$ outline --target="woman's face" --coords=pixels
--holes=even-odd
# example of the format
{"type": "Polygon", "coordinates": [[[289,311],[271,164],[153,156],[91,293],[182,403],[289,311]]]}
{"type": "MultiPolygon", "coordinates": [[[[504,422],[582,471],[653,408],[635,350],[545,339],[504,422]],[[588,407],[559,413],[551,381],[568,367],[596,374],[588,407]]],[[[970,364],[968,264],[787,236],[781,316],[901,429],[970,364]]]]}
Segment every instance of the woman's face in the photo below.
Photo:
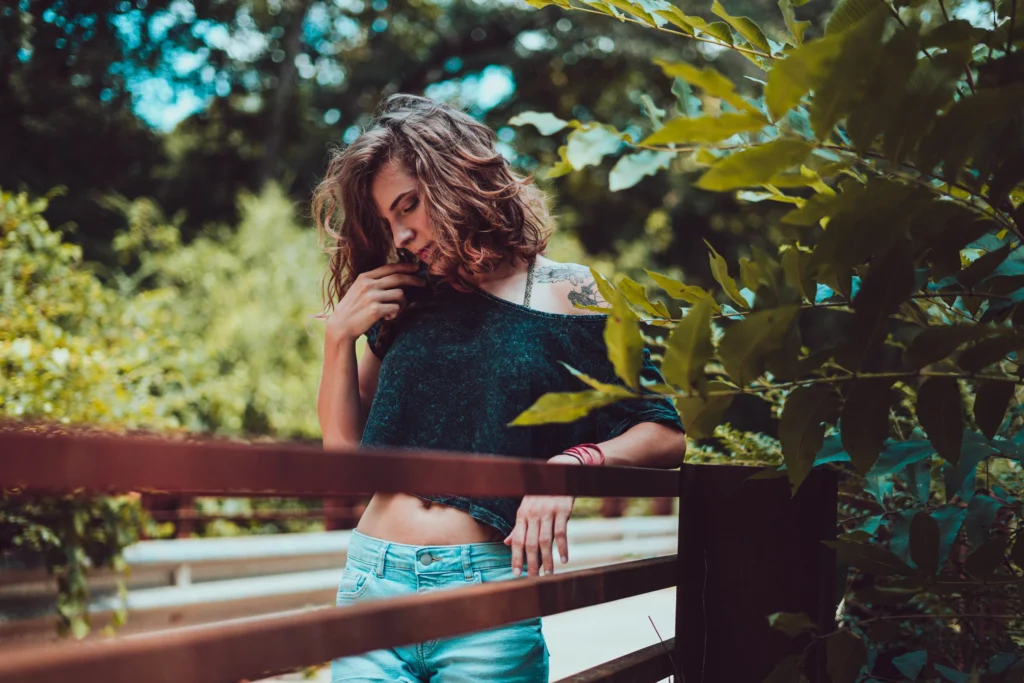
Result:
{"type": "Polygon", "coordinates": [[[407,250],[429,265],[434,245],[434,233],[429,221],[415,178],[398,162],[391,162],[382,167],[373,180],[371,187],[371,192],[378,212],[390,229],[396,248],[407,250]]]}

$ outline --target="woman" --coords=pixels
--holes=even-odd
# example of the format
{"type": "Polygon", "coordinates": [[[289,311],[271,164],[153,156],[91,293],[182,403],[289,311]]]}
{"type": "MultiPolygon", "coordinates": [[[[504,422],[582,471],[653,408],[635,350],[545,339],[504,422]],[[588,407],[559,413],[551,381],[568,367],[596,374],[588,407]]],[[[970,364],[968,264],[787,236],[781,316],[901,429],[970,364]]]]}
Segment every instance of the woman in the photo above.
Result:
{"type": "MultiPolygon", "coordinates": [[[[602,305],[587,267],[554,262],[542,256],[547,241],[549,217],[540,191],[514,174],[494,146],[494,132],[455,109],[417,96],[395,95],[386,101],[372,124],[347,148],[335,154],[313,200],[314,213],[331,257],[326,289],[327,311],[325,356],[318,400],[324,447],[388,446],[543,458],[552,463],[676,467],[685,453],[685,437],[672,404],[666,400],[637,400],[605,407],[572,424],[512,428],[507,424],[547,392],[582,388],[560,361],[606,382],[617,382],[602,339],[606,317],[573,304],[602,305]],[[365,332],[369,349],[357,362],[355,343],[365,332]]],[[[570,496],[527,496],[521,499],[376,493],[353,532],[337,604],[507,579],[523,574],[553,573],[555,552],[567,563],[566,523],[575,499],[570,496]]],[[[345,658],[332,663],[333,681],[490,681],[547,682],[548,656],[538,618],[489,631],[345,658]]],[[[659,378],[645,351],[645,377],[659,378]]]]}

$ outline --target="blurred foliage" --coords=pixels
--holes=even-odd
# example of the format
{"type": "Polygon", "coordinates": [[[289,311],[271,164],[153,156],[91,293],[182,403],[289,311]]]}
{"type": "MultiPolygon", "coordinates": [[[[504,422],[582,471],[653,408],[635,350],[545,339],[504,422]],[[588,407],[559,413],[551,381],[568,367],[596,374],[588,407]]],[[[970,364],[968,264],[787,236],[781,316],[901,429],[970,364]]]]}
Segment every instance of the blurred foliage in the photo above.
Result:
{"type": "Polygon", "coordinates": [[[655,110],[644,130],[526,111],[511,122],[566,141],[546,175],[560,177],[617,158],[609,175],[609,191],[629,188],[648,175],[702,169],[695,185],[753,203],[779,203],[788,209],[773,224],[785,239],[771,250],[752,240],[736,262],[708,246],[708,264],[717,286],[711,289],[652,271],[648,274],[666,298],[651,300],[643,286],[627,277],[595,278],[609,309],[609,356],[627,390],[581,378],[592,390],[548,395],[516,419],[519,424],[541,423],[638,393],[673,398],[691,437],[699,442],[690,459],[701,462],[777,464],[763,476],[787,479],[795,494],[815,466],[840,471],[840,535],[828,545],[837,551],[844,594],[836,624],[815,624],[804,614],[766,614],[772,626],[801,641],[765,679],[766,683],[805,681],[802,670],[809,651],[825,649],[832,682],[942,680],[958,682],[1024,681],[1024,391],[1024,64],[1018,2],[1001,2],[974,25],[955,14],[975,3],[840,0],[819,38],[809,39],[790,2],[779,3],[790,34],[780,38],[715,3],[712,11],[725,22],[713,25],[661,0],[627,3],[588,0],[585,8],[559,0],[528,0],[572,12],[599,10],[626,22],[733,49],[765,72],[759,93],[745,94],[722,72],[680,61],[658,61],[665,74],[704,93],[689,111],[667,119],[655,110]],[[729,407],[740,399],[760,400],[769,411],[779,438],[730,425],[729,407]],[[658,346],[665,384],[639,384],[641,338],[658,346]],[[663,306],[669,299],[682,308],[678,314],[663,306]]]}

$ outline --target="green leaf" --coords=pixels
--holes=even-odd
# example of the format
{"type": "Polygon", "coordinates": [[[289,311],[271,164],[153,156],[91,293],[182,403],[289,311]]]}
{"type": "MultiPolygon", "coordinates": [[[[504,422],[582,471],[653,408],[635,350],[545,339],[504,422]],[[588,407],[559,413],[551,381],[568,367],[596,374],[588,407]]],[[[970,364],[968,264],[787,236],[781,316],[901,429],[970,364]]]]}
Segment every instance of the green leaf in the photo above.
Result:
{"type": "Polygon", "coordinates": [[[717,191],[724,191],[768,183],[775,174],[802,163],[814,148],[810,144],[801,140],[783,138],[761,145],[747,148],[723,158],[710,168],[695,184],[702,189],[717,191]]]}
{"type": "Polygon", "coordinates": [[[977,390],[973,411],[978,428],[989,440],[993,439],[1002,423],[1008,406],[1015,393],[1015,386],[1012,382],[989,381],[981,381],[977,390]]]}
{"type": "Polygon", "coordinates": [[[957,280],[965,289],[971,289],[991,274],[1009,256],[1011,244],[1007,243],[1001,248],[989,251],[976,259],[965,269],[961,273],[957,280]]]}
{"type": "Polygon", "coordinates": [[[638,318],[629,307],[624,297],[616,291],[611,291],[612,299],[608,301],[611,305],[605,329],[604,339],[608,349],[608,356],[612,363],[618,376],[624,381],[627,386],[637,392],[640,388],[639,375],[643,362],[643,341],[640,334],[638,318]]]}
{"type": "Polygon", "coordinates": [[[881,49],[880,54],[869,80],[872,96],[864,98],[849,114],[847,120],[847,131],[858,149],[868,151],[875,139],[887,126],[892,118],[900,115],[898,104],[903,97],[906,85],[916,67],[918,49],[916,24],[910,30],[897,30],[881,49]]]}
{"type": "Polygon", "coordinates": [[[745,39],[752,45],[755,46],[767,54],[771,54],[771,48],[761,29],[751,20],[747,17],[734,17],[728,14],[724,8],[718,0],[713,0],[712,12],[723,19],[745,39]]]}
{"type": "Polygon", "coordinates": [[[963,408],[959,386],[956,379],[944,377],[930,377],[918,388],[917,411],[919,421],[939,455],[953,465],[958,463],[962,446],[964,425],[963,408]]]}
{"type": "Polygon", "coordinates": [[[598,291],[602,299],[610,304],[617,295],[615,288],[597,271],[593,268],[589,268],[590,272],[598,289],[598,291]]]}
{"type": "Polygon", "coordinates": [[[786,26],[797,45],[802,45],[805,33],[811,22],[807,21],[797,21],[793,9],[794,5],[798,6],[802,3],[794,3],[793,0],[779,0],[779,6],[784,18],[786,26]]]}
{"type": "Polygon", "coordinates": [[[826,546],[836,549],[840,563],[854,567],[863,572],[880,576],[900,575],[908,576],[914,573],[908,565],[891,552],[876,545],[864,542],[844,540],[822,542],[826,546]]]}
{"type": "Polygon", "coordinates": [[[623,142],[621,133],[611,126],[592,124],[586,127],[575,130],[569,135],[567,143],[566,159],[576,171],[591,165],[599,165],[604,156],[617,152],[623,142]]]}
{"type": "Polygon", "coordinates": [[[768,73],[765,91],[765,102],[773,119],[777,120],[790,109],[797,105],[805,94],[818,86],[823,79],[829,76],[831,63],[838,57],[842,48],[842,41],[833,37],[827,37],[806,43],[789,52],[785,59],[777,60],[768,73]]]}
{"type": "Polygon", "coordinates": [[[566,363],[562,362],[560,363],[575,377],[579,379],[592,388],[609,396],[626,398],[636,396],[633,392],[621,385],[604,383],[572,367],[566,363]]]}
{"type": "Polygon", "coordinates": [[[671,315],[663,303],[659,301],[653,303],[648,299],[645,288],[638,283],[627,277],[623,277],[618,284],[618,288],[628,302],[642,309],[649,314],[657,318],[671,318],[671,315]]]}
{"type": "MultiPolygon", "coordinates": [[[[566,121],[560,119],[549,113],[545,113],[533,111],[529,111],[518,114],[509,120],[509,125],[515,126],[534,125],[541,134],[546,136],[559,132],[569,125],[566,121]]],[[[561,5],[561,2],[549,2],[546,0],[538,0],[547,4],[557,4],[561,5]]],[[[565,7],[568,8],[568,2],[565,2],[565,7]]]]}
{"type": "Polygon", "coordinates": [[[542,9],[545,7],[552,5],[560,7],[564,9],[571,9],[571,6],[568,0],[525,0],[527,4],[538,9],[542,9]]]}
{"type": "Polygon", "coordinates": [[[855,27],[879,8],[885,9],[882,0],[840,0],[829,17],[825,30],[827,34],[841,33],[855,27]]]}
{"type": "Polygon", "coordinates": [[[705,243],[711,252],[709,256],[712,273],[715,279],[734,303],[743,308],[749,308],[748,302],[742,297],[734,279],[729,275],[727,262],[705,239],[705,243]]]}
{"type": "Polygon", "coordinates": [[[801,653],[794,653],[783,657],[775,666],[763,683],[799,683],[805,680],[801,673],[804,665],[804,655],[801,653]]]}
{"type": "Polygon", "coordinates": [[[911,521],[909,542],[910,550],[910,556],[920,572],[932,577],[938,569],[939,553],[939,528],[937,523],[928,512],[923,511],[917,513],[911,521]]]}
{"type": "Polygon", "coordinates": [[[835,421],[839,413],[838,399],[832,388],[824,385],[811,385],[799,387],[791,392],[785,402],[779,428],[779,436],[787,469],[787,474],[794,492],[798,489],[813,467],[814,461],[823,444],[826,422],[830,423],[835,421]]]}
{"type": "Polygon", "coordinates": [[[852,382],[844,401],[841,416],[841,436],[843,446],[849,454],[853,464],[861,474],[866,474],[878,459],[890,430],[889,411],[894,399],[892,389],[893,380],[886,378],[879,379],[863,379],[852,382]]]}
{"type": "Polygon", "coordinates": [[[676,153],[648,150],[644,150],[639,152],[622,156],[612,169],[609,175],[609,189],[614,192],[632,187],[638,183],[643,177],[655,175],[659,170],[667,169],[676,153]]]}
{"type": "MultiPolygon", "coordinates": [[[[675,6],[670,6],[665,9],[656,10],[654,14],[661,17],[674,26],[678,28],[685,34],[690,36],[694,35],[694,27],[693,20],[698,18],[689,17],[675,6]]],[[[702,19],[699,22],[704,23],[702,19]]]]}
{"type": "Polygon", "coordinates": [[[756,116],[761,116],[759,109],[735,92],[735,86],[733,82],[712,67],[707,67],[700,69],[684,62],[668,62],[661,60],[655,60],[655,64],[661,67],[666,76],[679,79],[691,85],[702,89],[706,94],[724,101],[741,111],[746,111],[756,116]]]}
{"type": "Polygon", "coordinates": [[[553,165],[544,175],[544,179],[551,179],[563,176],[572,172],[573,168],[567,159],[566,155],[568,147],[562,144],[558,150],[560,161],[553,165]]]}
{"type": "Polygon", "coordinates": [[[701,30],[706,34],[719,40],[723,43],[729,45],[734,45],[734,40],[728,24],[723,22],[712,22],[704,26],[701,30]]]}
{"type": "Polygon", "coordinates": [[[1002,334],[981,340],[961,353],[957,360],[957,364],[963,369],[969,372],[976,372],[1005,359],[1008,354],[1024,349],[1024,335],[1012,334],[1002,334]]]}
{"type": "Polygon", "coordinates": [[[552,423],[563,423],[572,422],[588,414],[592,411],[619,401],[621,397],[607,394],[601,391],[585,391],[581,392],[548,393],[541,396],[535,403],[509,423],[510,426],[525,426],[552,423]]]}
{"type": "Polygon", "coordinates": [[[992,333],[994,329],[984,326],[983,325],[943,325],[926,328],[912,339],[904,354],[904,365],[911,370],[917,370],[948,357],[952,354],[962,345],[970,341],[984,338],[992,333]]]}
{"type": "Polygon", "coordinates": [[[791,247],[782,252],[781,259],[786,281],[797,290],[804,299],[810,302],[815,302],[816,287],[815,283],[809,272],[808,265],[811,254],[800,250],[795,247],[791,247]]]}
{"type": "MultiPolygon", "coordinates": [[[[890,160],[897,162],[910,153],[935,122],[938,112],[952,101],[958,80],[963,71],[963,65],[955,63],[945,55],[939,55],[930,60],[919,61],[904,88],[901,99],[897,105],[900,115],[889,119],[883,135],[883,151],[890,160]]],[[[963,131],[956,131],[959,136],[963,131]]]]}
{"type": "Polygon", "coordinates": [[[769,615],[768,619],[770,627],[781,632],[790,637],[794,637],[817,629],[817,624],[804,612],[795,613],[777,612],[769,615]]]}
{"type": "Polygon", "coordinates": [[[702,439],[711,437],[716,427],[721,424],[722,417],[733,400],[733,394],[710,395],[712,392],[735,392],[735,388],[724,382],[715,380],[707,383],[706,392],[710,394],[703,397],[696,395],[676,398],[676,405],[687,434],[693,439],[702,439]]]}
{"type": "Polygon", "coordinates": [[[867,650],[863,640],[850,631],[843,631],[827,639],[826,650],[827,670],[832,683],[853,683],[859,679],[860,672],[867,660],[867,650]]]}
{"type": "Polygon", "coordinates": [[[1000,534],[984,543],[967,557],[964,567],[973,578],[982,579],[989,577],[1002,562],[1007,545],[1007,536],[1000,534]]]}
{"type": "Polygon", "coordinates": [[[728,112],[717,116],[705,116],[697,118],[679,117],[668,122],[659,130],[641,142],[642,145],[654,145],[676,143],[713,143],[728,139],[738,133],[761,130],[767,123],[763,118],[744,112],[728,112]]]}
{"type": "Polygon", "coordinates": [[[770,310],[760,311],[746,315],[744,319],[732,325],[726,330],[719,347],[719,354],[726,370],[732,380],[741,386],[745,386],[762,374],[766,356],[779,349],[800,312],[800,306],[793,305],[770,310]]]}
{"type": "Polygon", "coordinates": [[[711,339],[711,328],[710,323],[712,311],[709,299],[704,299],[690,308],[688,314],[678,324],[666,341],[664,359],[661,366],[662,373],[668,382],[688,392],[703,385],[705,366],[712,356],[714,351],[711,339]]]}
{"type": "Polygon", "coordinates": [[[908,652],[893,658],[892,663],[900,672],[911,681],[916,680],[927,663],[928,653],[926,650],[917,650],[919,651],[908,652]]]}
{"type": "Polygon", "coordinates": [[[653,271],[647,270],[645,271],[658,286],[662,288],[671,298],[694,304],[704,300],[708,300],[714,312],[718,315],[721,311],[712,294],[699,287],[686,284],[653,271]]]}

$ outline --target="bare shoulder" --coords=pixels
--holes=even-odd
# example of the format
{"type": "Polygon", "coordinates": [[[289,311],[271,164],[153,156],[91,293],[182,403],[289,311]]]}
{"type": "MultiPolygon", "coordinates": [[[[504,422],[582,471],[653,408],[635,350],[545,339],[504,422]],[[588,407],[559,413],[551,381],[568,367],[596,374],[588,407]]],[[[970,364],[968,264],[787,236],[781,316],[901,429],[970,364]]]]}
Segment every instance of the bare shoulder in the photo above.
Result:
{"type": "Polygon", "coordinates": [[[544,287],[553,312],[569,314],[587,315],[600,313],[576,306],[593,306],[604,307],[608,305],[601,296],[588,266],[570,263],[559,263],[543,257],[538,257],[534,272],[534,282],[544,287]]]}

